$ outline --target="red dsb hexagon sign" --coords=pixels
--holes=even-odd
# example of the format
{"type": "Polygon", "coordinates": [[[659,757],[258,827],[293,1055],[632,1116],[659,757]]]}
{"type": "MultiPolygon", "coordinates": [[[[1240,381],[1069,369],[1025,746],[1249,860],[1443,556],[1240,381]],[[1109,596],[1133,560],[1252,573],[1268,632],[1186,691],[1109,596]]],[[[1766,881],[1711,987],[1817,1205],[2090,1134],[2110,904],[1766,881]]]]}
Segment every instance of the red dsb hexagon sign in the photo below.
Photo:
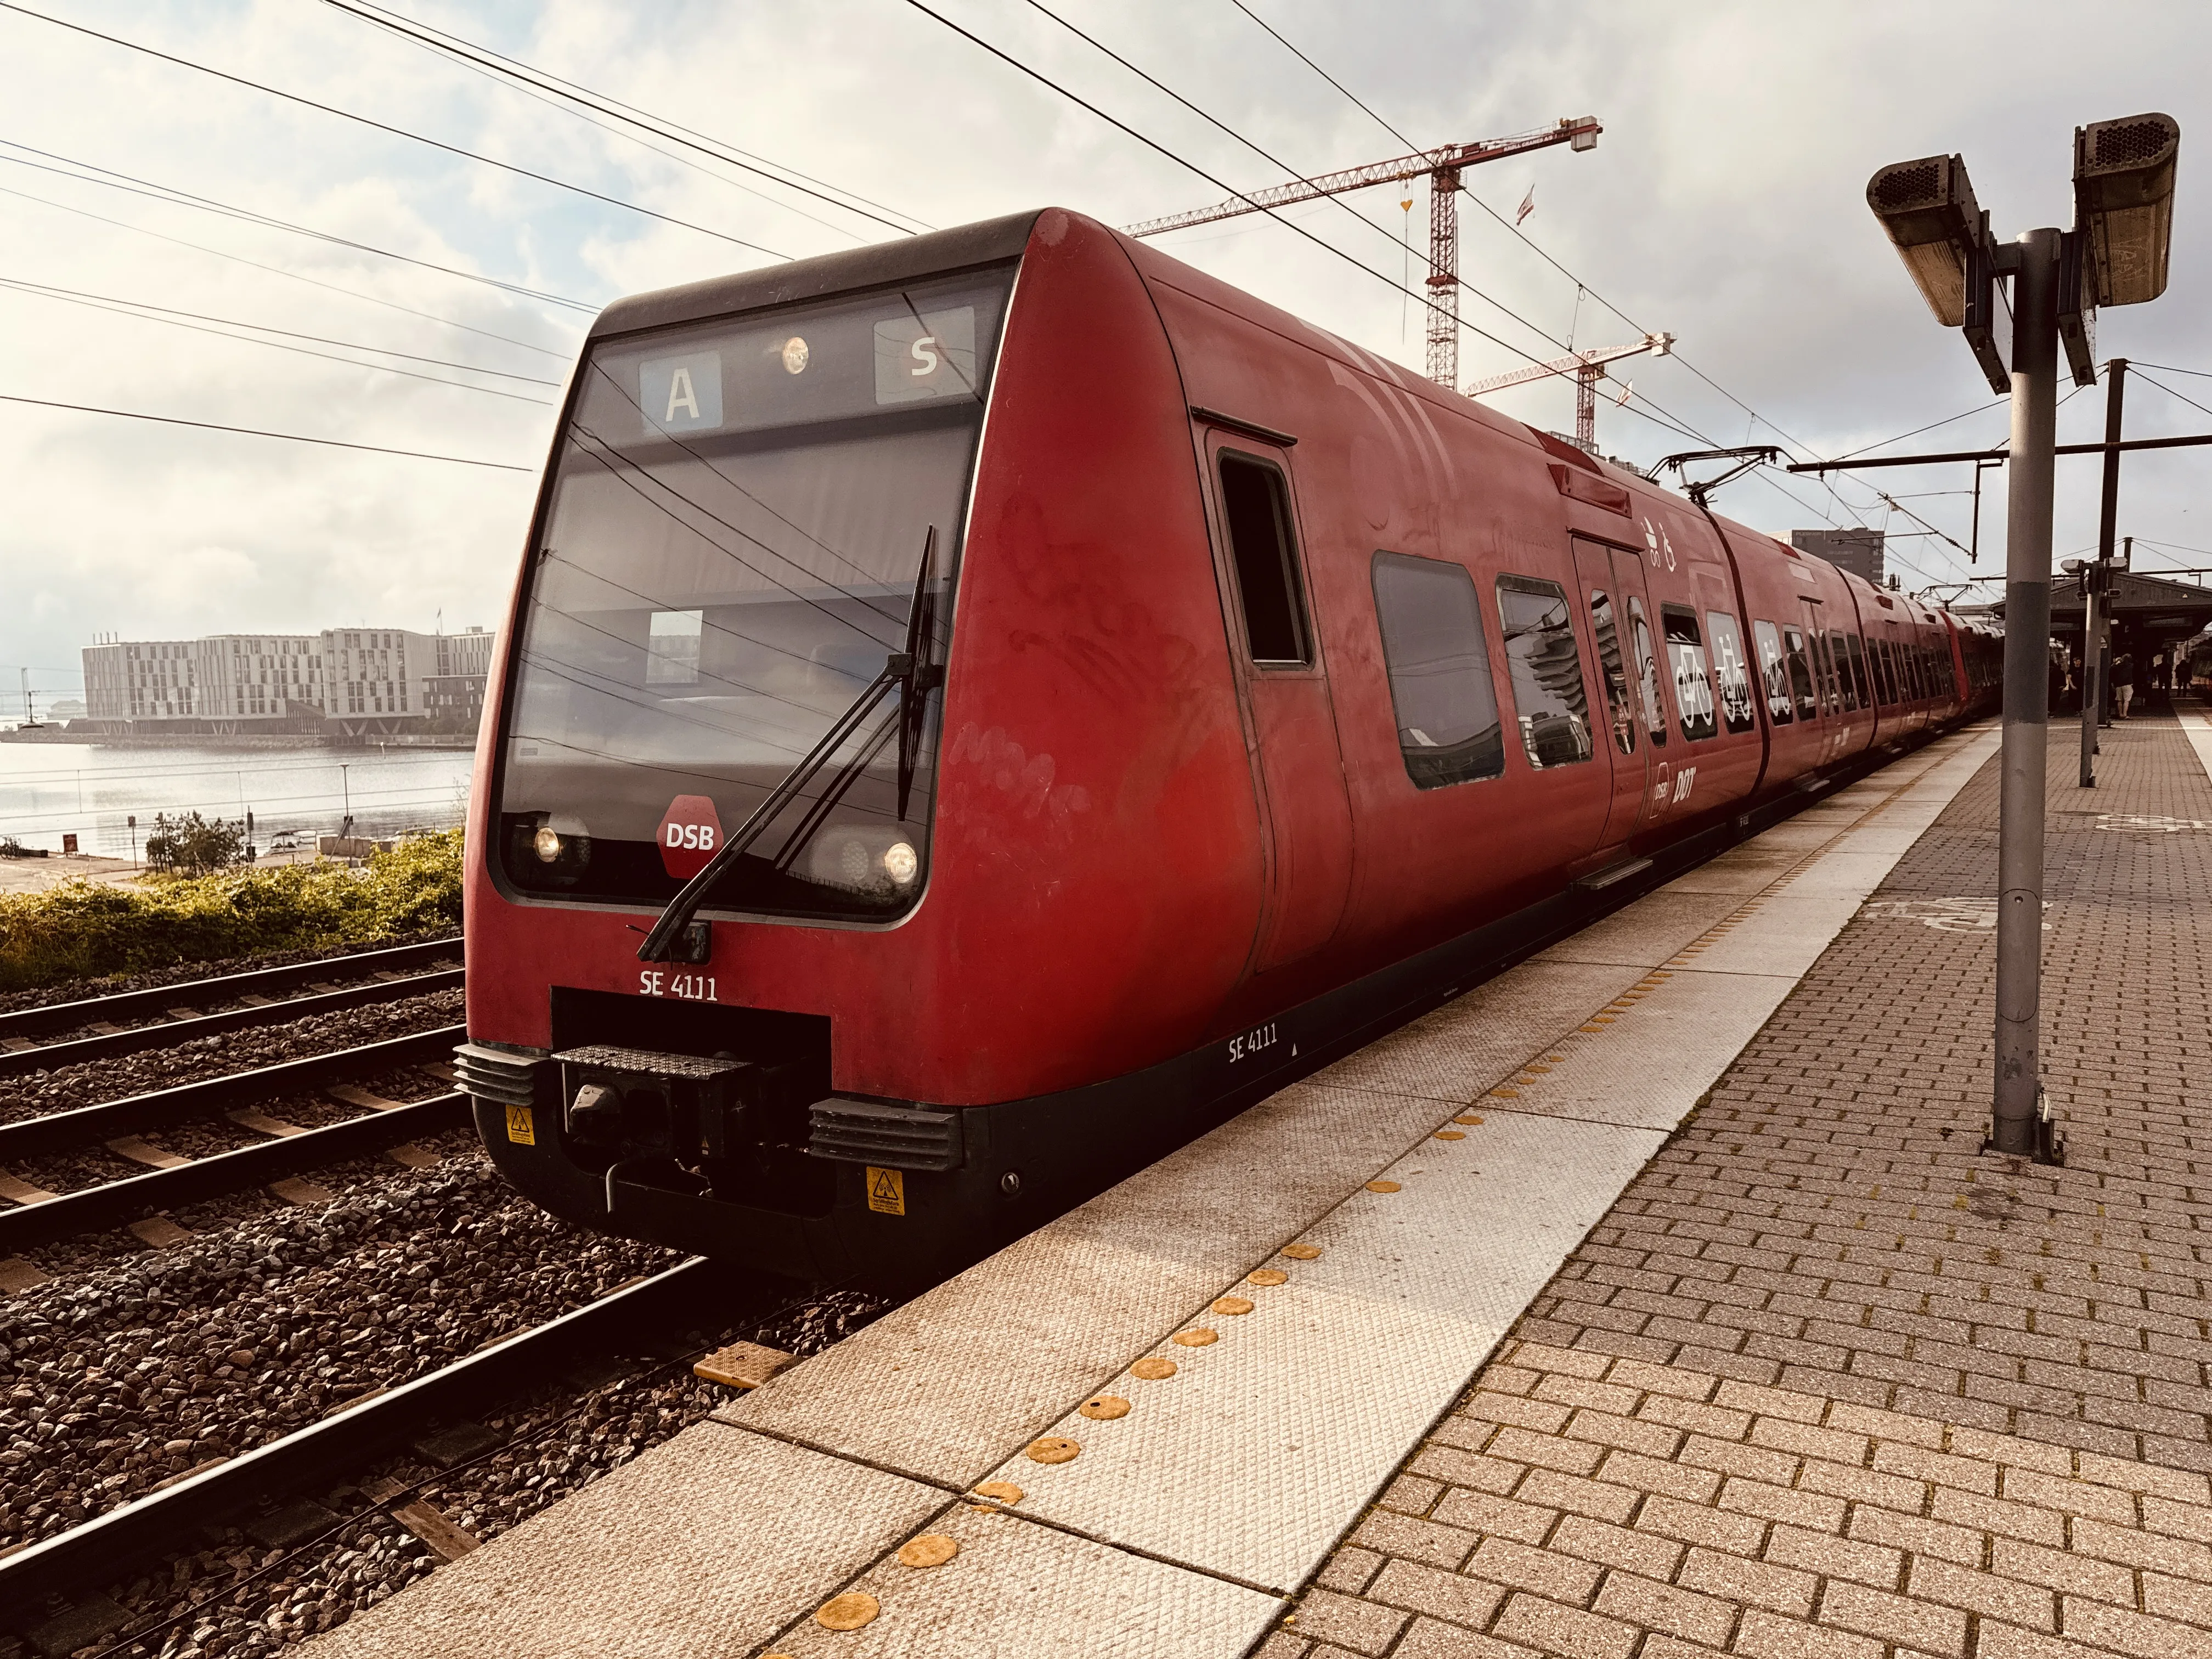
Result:
{"type": "Polygon", "coordinates": [[[672,799],[658,829],[658,843],[664,866],[671,877],[681,880],[699,873],[722,843],[722,830],[714,800],[705,796],[683,795],[672,799]]]}

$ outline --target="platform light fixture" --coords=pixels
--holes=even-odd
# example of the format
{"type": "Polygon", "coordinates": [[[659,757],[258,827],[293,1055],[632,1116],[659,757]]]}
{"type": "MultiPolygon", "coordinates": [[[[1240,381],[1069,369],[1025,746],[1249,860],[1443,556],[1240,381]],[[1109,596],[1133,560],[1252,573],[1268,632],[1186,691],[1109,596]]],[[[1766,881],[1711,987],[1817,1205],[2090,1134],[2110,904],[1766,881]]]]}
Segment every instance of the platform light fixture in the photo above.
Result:
{"type": "Polygon", "coordinates": [[[1887,166],[1875,173],[1867,186],[1867,199],[1938,322],[1957,328],[1966,322],[1968,264],[1973,253],[1987,243],[1986,217],[1977,204],[1961,155],[1934,155],[1887,166]]]}
{"type": "MultiPolygon", "coordinates": [[[[2097,306],[2140,303],[2158,297],[2167,281],[2179,127],[2169,116],[2155,113],[2092,124],[2075,131],[2075,228],[2031,229],[2008,243],[1994,240],[1959,155],[1929,156],[1883,167],[1868,182],[1866,199],[1939,323],[1960,329],[1993,389],[2011,396],[1996,1002],[1995,1065],[1989,1151],[2063,1163],[2063,1145],[2039,1081],[2040,965],[2056,390],[2060,346],[2077,384],[2094,382],[2094,315],[2097,306]]],[[[2109,547],[2118,450],[2107,449],[2105,545],[2109,547]]],[[[2116,362],[2108,404],[2108,444],[2117,444],[2118,388],[2125,366],[2116,362]]]]}
{"type": "Polygon", "coordinates": [[[2087,273],[2094,278],[2093,303],[2113,307],[2157,299],[2166,289],[2179,137],[2179,125],[2170,116],[2154,112],[2091,124],[2075,131],[2074,183],[2077,228],[2087,234],[2087,273]]]}

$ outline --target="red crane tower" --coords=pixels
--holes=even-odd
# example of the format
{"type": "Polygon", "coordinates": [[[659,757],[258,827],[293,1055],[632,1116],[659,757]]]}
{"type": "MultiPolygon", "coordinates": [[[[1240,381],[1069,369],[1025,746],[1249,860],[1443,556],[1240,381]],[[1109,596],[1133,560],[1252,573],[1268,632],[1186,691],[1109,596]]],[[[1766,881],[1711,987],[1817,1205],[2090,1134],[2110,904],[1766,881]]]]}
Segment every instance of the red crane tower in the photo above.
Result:
{"type": "Polygon", "coordinates": [[[1602,129],[1595,117],[1560,118],[1556,125],[1504,137],[1449,146],[1262,190],[1212,207],[1182,212],[1126,228],[1128,234],[1142,237],[1425,174],[1431,185],[1430,269],[1425,283],[1432,295],[1428,318],[1426,373],[1434,381],[1456,388],[1459,290],[1456,202],[1462,172],[1466,167],[1565,143],[1576,153],[1593,149],[1602,129]]]}

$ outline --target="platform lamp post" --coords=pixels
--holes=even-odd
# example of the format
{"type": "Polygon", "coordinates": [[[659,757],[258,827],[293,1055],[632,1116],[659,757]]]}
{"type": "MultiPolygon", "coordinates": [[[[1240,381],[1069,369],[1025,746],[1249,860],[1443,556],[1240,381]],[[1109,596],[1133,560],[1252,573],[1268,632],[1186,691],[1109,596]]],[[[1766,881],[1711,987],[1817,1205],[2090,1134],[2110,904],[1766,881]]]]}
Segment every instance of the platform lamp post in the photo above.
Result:
{"type": "Polygon", "coordinates": [[[2057,366],[2061,343],[2077,385],[2093,384],[2095,307],[2152,301],[2166,289],[2179,127],[2169,116],[2155,113],[2094,124],[2075,131],[2075,228],[2031,229],[2008,244],[1992,240],[1987,212],[1978,206],[1960,155],[1928,157],[1881,168],[1868,183],[1867,198],[1939,323],[1960,329],[1993,390],[2011,395],[1993,1098],[1988,1150],[2058,1164],[2064,1153],[2040,1085],[2039,1040],[2051,568],[2057,366]]]}

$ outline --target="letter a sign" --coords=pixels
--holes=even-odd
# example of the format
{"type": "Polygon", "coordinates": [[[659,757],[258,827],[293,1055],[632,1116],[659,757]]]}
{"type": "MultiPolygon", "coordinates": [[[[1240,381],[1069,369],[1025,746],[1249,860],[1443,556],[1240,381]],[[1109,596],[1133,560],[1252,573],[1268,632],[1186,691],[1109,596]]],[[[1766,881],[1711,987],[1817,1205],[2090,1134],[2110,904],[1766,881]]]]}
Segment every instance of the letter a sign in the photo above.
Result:
{"type": "Polygon", "coordinates": [[[664,866],[670,876],[681,881],[698,873],[719,849],[722,840],[722,830],[714,800],[705,796],[684,795],[673,799],[658,828],[658,843],[664,866]]]}

